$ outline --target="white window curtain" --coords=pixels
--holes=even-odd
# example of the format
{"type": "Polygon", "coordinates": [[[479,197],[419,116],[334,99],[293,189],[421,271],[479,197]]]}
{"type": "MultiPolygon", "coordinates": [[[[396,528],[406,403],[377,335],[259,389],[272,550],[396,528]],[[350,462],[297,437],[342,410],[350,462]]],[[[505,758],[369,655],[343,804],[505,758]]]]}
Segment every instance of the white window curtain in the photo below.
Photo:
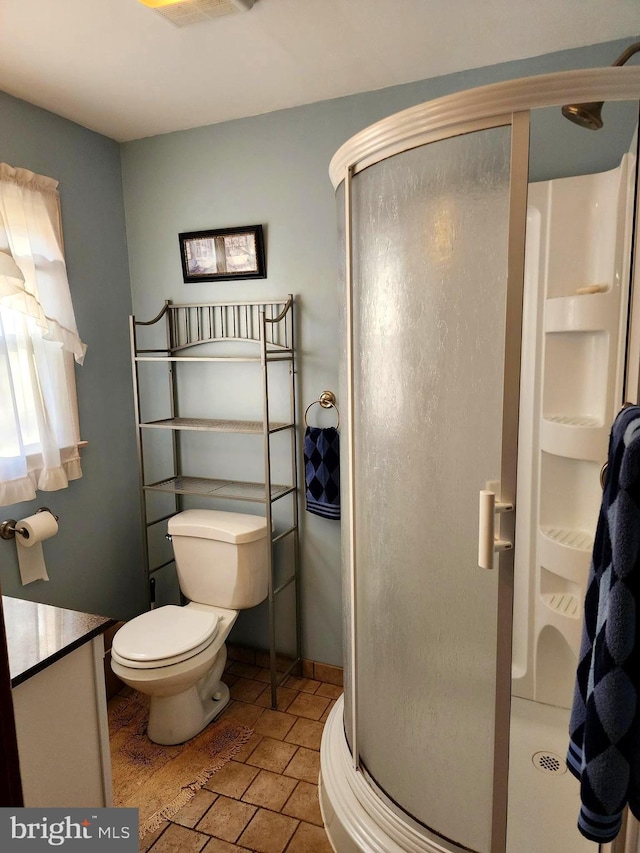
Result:
{"type": "Polygon", "coordinates": [[[78,447],[79,429],[73,359],[82,365],[86,348],[80,339],[76,325],[64,260],[59,199],[56,180],[0,163],[0,506],[36,498],[36,490],[51,491],[67,487],[68,481],[82,477],[78,447]]]}

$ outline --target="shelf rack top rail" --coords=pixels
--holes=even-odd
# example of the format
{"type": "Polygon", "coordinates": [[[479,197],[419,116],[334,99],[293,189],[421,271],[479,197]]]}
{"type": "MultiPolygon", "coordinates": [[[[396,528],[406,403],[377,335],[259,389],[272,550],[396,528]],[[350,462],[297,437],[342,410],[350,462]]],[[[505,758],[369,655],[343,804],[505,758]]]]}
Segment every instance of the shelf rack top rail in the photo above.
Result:
{"type": "Polygon", "coordinates": [[[284,298],[273,300],[187,304],[175,304],[167,300],[158,315],[149,321],[132,320],[136,326],[152,326],[166,316],[168,332],[168,353],[173,354],[197,345],[225,341],[261,343],[263,338],[267,349],[279,351],[292,350],[293,298],[291,294],[284,298]]]}

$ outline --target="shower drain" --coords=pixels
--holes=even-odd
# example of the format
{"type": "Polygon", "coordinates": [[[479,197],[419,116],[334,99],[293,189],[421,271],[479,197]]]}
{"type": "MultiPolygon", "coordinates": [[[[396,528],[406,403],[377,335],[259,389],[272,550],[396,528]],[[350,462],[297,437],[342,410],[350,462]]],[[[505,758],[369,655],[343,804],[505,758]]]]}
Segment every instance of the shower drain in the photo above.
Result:
{"type": "Polygon", "coordinates": [[[554,753],[545,751],[540,751],[532,754],[532,762],[537,769],[544,773],[555,775],[561,775],[565,773],[567,769],[564,760],[558,755],[554,753]]]}

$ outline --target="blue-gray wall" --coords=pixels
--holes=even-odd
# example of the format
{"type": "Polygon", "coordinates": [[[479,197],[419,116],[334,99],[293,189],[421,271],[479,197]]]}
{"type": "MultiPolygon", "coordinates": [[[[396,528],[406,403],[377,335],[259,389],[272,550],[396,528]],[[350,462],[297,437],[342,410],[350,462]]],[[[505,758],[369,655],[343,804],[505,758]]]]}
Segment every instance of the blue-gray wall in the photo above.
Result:
{"type": "Polygon", "coordinates": [[[30,104],[0,93],[0,161],[58,179],[68,272],[78,328],[88,350],[83,367],[76,367],[81,435],[89,444],[82,456],[83,477],[64,490],[48,493],[40,492],[36,500],[0,508],[1,519],[26,517],[44,504],[59,516],[59,533],[43,545],[50,580],[21,586],[14,542],[0,541],[0,584],[3,594],[121,618],[132,616],[144,607],[141,561],[141,544],[127,320],[131,305],[121,177],[120,147],[116,142],[30,104]]]}
{"type": "MultiPolygon", "coordinates": [[[[249,118],[136,141],[123,145],[123,175],[133,306],[142,320],[154,316],[165,298],[187,302],[259,299],[295,292],[299,305],[299,387],[300,412],[325,389],[337,391],[338,350],[337,329],[338,315],[336,226],[336,205],[328,174],[329,161],[339,146],[356,132],[383,117],[426,100],[492,82],[581,67],[609,65],[630,39],[471,71],[249,118]],[[264,281],[208,284],[183,284],[177,241],[178,232],[261,222],[266,226],[268,278],[264,281]]],[[[334,664],[341,664],[341,599],[339,529],[337,523],[302,513],[303,656],[334,664]]],[[[534,118],[533,135],[540,137],[536,165],[538,179],[610,166],[596,151],[597,137],[557,119],[557,109],[549,121],[558,134],[545,142],[545,119],[534,118]],[[588,141],[584,162],[577,163],[576,144],[588,141]]],[[[264,614],[252,612],[240,619],[232,637],[237,641],[264,644],[264,614]]],[[[239,406],[244,406],[247,392],[240,379],[234,391],[239,406]]],[[[200,448],[204,465],[207,450],[200,448]]],[[[627,129],[621,135],[628,142],[627,129]]]]}

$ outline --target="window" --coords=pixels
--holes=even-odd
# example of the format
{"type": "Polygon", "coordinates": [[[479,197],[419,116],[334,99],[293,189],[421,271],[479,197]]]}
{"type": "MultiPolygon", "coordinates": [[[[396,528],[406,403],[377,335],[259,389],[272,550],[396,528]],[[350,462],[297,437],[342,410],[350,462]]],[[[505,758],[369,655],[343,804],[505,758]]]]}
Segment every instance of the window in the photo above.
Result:
{"type": "Polygon", "coordinates": [[[79,431],[73,359],[81,365],[86,349],[78,335],[64,262],[59,200],[57,181],[0,163],[0,506],[36,498],[36,490],[51,491],[66,487],[69,481],[82,476],[78,449],[79,431]]]}

